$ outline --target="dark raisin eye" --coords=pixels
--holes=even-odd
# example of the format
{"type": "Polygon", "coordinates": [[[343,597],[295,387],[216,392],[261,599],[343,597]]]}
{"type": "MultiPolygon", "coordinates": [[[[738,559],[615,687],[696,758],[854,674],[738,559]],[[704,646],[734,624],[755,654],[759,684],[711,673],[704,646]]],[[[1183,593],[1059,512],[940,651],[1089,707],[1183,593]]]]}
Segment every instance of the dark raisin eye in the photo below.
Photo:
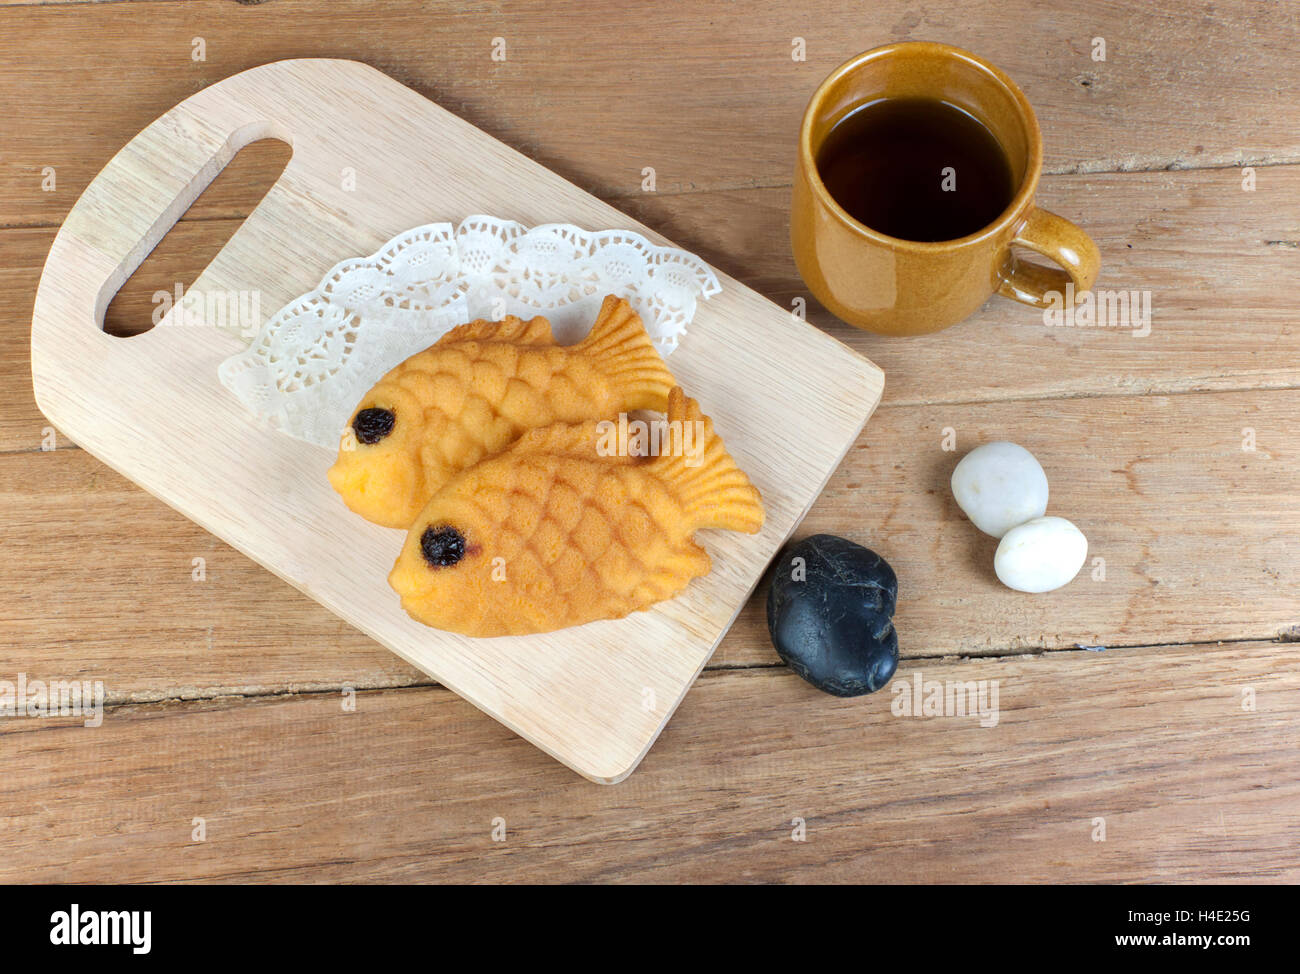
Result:
{"type": "Polygon", "coordinates": [[[395,424],[395,414],[390,410],[382,408],[373,407],[361,410],[356,416],[352,424],[355,435],[360,442],[368,445],[376,443],[391,433],[395,424]]]}
{"type": "Polygon", "coordinates": [[[432,567],[449,567],[458,563],[464,557],[466,546],[464,536],[454,527],[447,525],[431,526],[425,529],[421,537],[421,548],[424,558],[432,567]]]}

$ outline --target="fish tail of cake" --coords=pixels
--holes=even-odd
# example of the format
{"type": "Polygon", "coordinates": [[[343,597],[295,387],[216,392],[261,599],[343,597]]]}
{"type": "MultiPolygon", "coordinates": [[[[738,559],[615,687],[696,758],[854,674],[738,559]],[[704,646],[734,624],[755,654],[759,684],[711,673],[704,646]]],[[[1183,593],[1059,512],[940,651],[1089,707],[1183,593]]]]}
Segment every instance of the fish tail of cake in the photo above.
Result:
{"type": "Polygon", "coordinates": [[[675,380],[651,340],[640,317],[626,300],[609,294],[605,299],[589,334],[574,347],[574,351],[590,357],[596,364],[602,375],[609,377],[614,388],[620,389],[621,408],[664,410],[675,380]]]}
{"type": "Polygon", "coordinates": [[[659,456],[653,462],[660,477],[676,489],[686,514],[690,531],[707,528],[717,528],[755,534],[764,524],[764,510],[760,493],[726,450],[721,437],[714,431],[712,421],[702,413],[698,403],[685,395],[679,386],[670,390],[667,410],[668,438],[659,456]]]}

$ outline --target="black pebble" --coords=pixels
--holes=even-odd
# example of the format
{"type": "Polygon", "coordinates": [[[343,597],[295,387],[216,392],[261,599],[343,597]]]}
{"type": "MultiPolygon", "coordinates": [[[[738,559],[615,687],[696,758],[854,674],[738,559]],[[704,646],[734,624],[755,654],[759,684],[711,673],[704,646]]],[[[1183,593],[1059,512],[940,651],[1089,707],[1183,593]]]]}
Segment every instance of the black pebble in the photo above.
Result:
{"type": "Polygon", "coordinates": [[[842,538],[823,534],[810,537],[785,548],[776,560],[767,602],[768,629],[778,654],[794,672],[823,691],[839,696],[855,696],[873,692],[885,685],[896,671],[898,660],[897,635],[892,623],[897,594],[897,577],[886,561],[871,550],[842,538]]]}
{"type": "Polygon", "coordinates": [[[456,528],[445,525],[435,527],[431,525],[421,534],[421,548],[424,558],[433,567],[449,567],[458,563],[464,557],[466,545],[464,537],[456,528]]]}
{"type": "Polygon", "coordinates": [[[391,433],[395,424],[395,414],[390,410],[382,408],[370,407],[358,412],[352,424],[355,435],[361,443],[371,445],[378,442],[391,433]]]}

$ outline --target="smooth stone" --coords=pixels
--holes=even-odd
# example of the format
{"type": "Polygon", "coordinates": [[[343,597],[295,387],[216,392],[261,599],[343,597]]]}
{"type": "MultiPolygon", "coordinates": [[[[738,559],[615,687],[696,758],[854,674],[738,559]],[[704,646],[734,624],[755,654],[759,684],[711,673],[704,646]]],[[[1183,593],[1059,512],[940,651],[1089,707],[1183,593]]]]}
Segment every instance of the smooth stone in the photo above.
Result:
{"type": "Polygon", "coordinates": [[[979,530],[994,537],[1000,538],[1013,528],[1046,513],[1049,491],[1047,477],[1037,459],[1025,448],[1007,441],[996,441],[979,446],[968,453],[957,465],[952,474],[951,488],[957,504],[979,530]]]}
{"type": "Polygon", "coordinates": [[[856,696],[879,690],[893,676],[898,664],[897,634],[892,623],[897,594],[897,577],[886,561],[873,551],[846,539],[824,534],[812,536],[788,547],[777,558],[767,600],[767,616],[770,635],[778,654],[795,673],[819,689],[837,696],[856,696]]]}
{"type": "Polygon", "coordinates": [[[1088,546],[1086,538],[1073,523],[1061,517],[1039,517],[1011,529],[1002,539],[995,554],[994,565],[997,578],[1014,590],[1030,593],[1047,592],[1064,586],[1078,574],[1087,557],[1088,546]]]}

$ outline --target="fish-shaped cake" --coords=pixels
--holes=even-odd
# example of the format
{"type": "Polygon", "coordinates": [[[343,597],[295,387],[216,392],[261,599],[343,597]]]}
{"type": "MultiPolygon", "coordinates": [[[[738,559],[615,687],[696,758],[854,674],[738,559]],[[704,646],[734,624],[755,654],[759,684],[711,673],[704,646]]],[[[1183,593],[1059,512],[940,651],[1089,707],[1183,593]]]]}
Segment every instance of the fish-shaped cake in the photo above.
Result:
{"type": "Polygon", "coordinates": [[[664,410],[674,380],[628,301],[607,295],[588,336],[572,346],[556,345],[548,319],[538,316],[526,322],[512,315],[498,322],[479,320],[455,328],[427,349],[412,356],[385,375],[360,402],[343,436],[337,460],[329,471],[330,482],[350,509],[371,521],[388,527],[407,528],[431,496],[453,475],[504,448],[528,429],[641,409],[664,410]]]}
{"type": "Polygon", "coordinates": [[[691,537],[699,529],[716,528],[755,533],[765,521],[760,494],[729,454],[696,402],[675,387],[671,392],[658,456],[637,456],[617,448],[611,422],[586,421],[530,431],[503,452],[460,473],[438,491],[414,521],[388,579],[408,614],[427,625],[472,636],[517,635],[544,632],[601,619],[619,618],[678,594],[690,581],[711,571],[710,557],[691,537]]]}

